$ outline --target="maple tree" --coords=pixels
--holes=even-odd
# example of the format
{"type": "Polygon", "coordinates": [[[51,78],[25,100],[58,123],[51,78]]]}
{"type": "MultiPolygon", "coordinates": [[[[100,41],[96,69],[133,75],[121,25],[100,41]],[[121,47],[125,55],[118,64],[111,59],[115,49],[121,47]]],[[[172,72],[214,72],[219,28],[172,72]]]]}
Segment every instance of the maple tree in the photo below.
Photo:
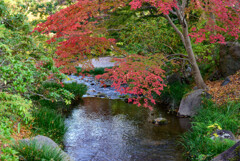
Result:
{"type": "Polygon", "coordinates": [[[136,105],[141,106],[141,96],[145,96],[143,106],[148,108],[152,110],[152,106],[147,102],[149,101],[154,104],[156,103],[153,97],[153,93],[160,95],[165,85],[163,79],[164,75],[164,71],[160,68],[163,64],[162,61],[158,61],[164,59],[163,55],[155,55],[146,57],[147,56],[135,55],[128,55],[125,59],[121,59],[115,58],[117,62],[116,66],[111,69],[105,69],[106,73],[96,76],[97,79],[109,79],[113,81],[112,86],[118,91],[122,94],[130,94],[134,96],[134,97],[128,99],[128,102],[133,102],[133,104],[138,104],[136,105]]]}
{"type": "MultiPolygon", "coordinates": [[[[104,30],[98,27],[106,18],[106,13],[114,12],[114,9],[130,4],[132,9],[136,10],[142,7],[149,8],[150,14],[165,17],[178,35],[179,35],[186,50],[188,60],[192,67],[193,73],[197,87],[205,89],[207,87],[203,80],[195,58],[190,37],[194,38],[198,43],[208,39],[212,43],[216,42],[221,43],[225,42],[224,36],[227,34],[238,40],[240,21],[239,19],[240,15],[239,9],[240,3],[238,0],[227,0],[223,1],[215,0],[137,0],[130,1],[120,0],[115,1],[107,0],[103,1],[95,0],[79,0],[74,4],[64,9],[63,9],[47,18],[46,22],[39,24],[35,30],[47,34],[53,33],[53,35],[49,41],[49,42],[60,41],[56,53],[59,56],[55,58],[56,66],[62,67],[61,71],[67,73],[76,72],[75,66],[80,63],[87,62],[85,59],[93,55],[98,56],[104,53],[108,49],[112,49],[115,42],[113,39],[108,39],[103,36],[104,30]],[[191,32],[190,34],[189,20],[189,14],[193,14],[197,12],[202,15],[197,17],[202,23],[201,25],[191,28],[191,32]],[[180,29],[176,24],[180,24],[180,29]]],[[[136,64],[141,64],[141,62],[132,59],[130,64],[128,58],[124,61],[120,61],[119,67],[116,67],[112,70],[108,70],[108,76],[116,81],[114,86],[121,91],[120,84],[125,82],[132,84],[132,88],[125,88],[126,93],[142,94],[147,95],[150,100],[152,100],[151,95],[152,91],[145,88],[151,88],[157,78],[159,81],[163,72],[158,70],[156,66],[149,64],[142,67],[136,64]],[[151,75],[153,73],[151,79],[147,79],[147,73],[151,75]],[[149,85],[141,88],[143,82],[149,85]],[[133,84],[132,81],[136,81],[140,84],[133,84]],[[137,80],[136,75],[140,75],[137,80]]],[[[157,89],[161,89],[163,83],[159,83],[157,89]]],[[[87,67],[91,67],[91,64],[86,63],[87,67]]],[[[139,101],[137,98],[137,104],[139,101]]]]}
{"type": "Polygon", "coordinates": [[[214,0],[205,1],[199,0],[190,0],[192,1],[184,0],[151,0],[153,1],[145,0],[133,0],[130,4],[133,10],[141,7],[145,2],[149,3],[153,6],[158,9],[157,14],[161,13],[160,14],[167,19],[170,24],[174,29],[180,37],[188,55],[188,59],[191,65],[192,65],[193,73],[197,87],[205,89],[207,87],[204,82],[197,64],[192,47],[190,36],[196,38],[196,42],[200,42],[204,41],[208,37],[212,43],[218,42],[219,43],[225,43],[224,35],[223,37],[222,33],[224,32],[238,39],[239,31],[240,33],[239,27],[240,23],[239,19],[240,15],[239,10],[240,2],[237,0],[228,0],[224,1],[214,0]],[[194,10],[203,13],[204,17],[205,24],[202,26],[193,27],[192,29],[193,33],[189,33],[189,31],[187,15],[194,10]],[[177,19],[182,28],[180,30],[176,25],[173,19],[177,19]]]}

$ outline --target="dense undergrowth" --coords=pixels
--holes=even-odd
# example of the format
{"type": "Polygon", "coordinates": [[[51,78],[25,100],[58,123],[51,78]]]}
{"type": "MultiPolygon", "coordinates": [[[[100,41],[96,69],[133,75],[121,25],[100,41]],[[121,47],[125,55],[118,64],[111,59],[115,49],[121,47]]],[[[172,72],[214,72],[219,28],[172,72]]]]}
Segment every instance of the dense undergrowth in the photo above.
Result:
{"type": "Polygon", "coordinates": [[[226,139],[223,141],[219,139],[213,140],[210,138],[210,134],[211,134],[217,129],[229,130],[229,131],[233,132],[236,136],[240,134],[240,102],[228,102],[223,105],[216,105],[213,101],[209,100],[204,100],[202,105],[202,109],[198,113],[193,119],[192,126],[191,130],[185,133],[182,138],[182,144],[186,151],[186,155],[188,159],[193,160],[199,161],[204,160],[211,160],[215,156],[226,150],[232,146],[235,142],[231,140],[226,139]]]}
{"type": "MultiPolygon", "coordinates": [[[[1,160],[18,160],[18,157],[23,158],[29,160],[32,156],[32,160],[40,160],[44,159],[51,160],[51,156],[52,157],[58,160],[61,158],[58,151],[52,149],[46,145],[42,147],[39,153],[35,144],[15,144],[15,141],[12,135],[16,135],[17,133],[21,133],[22,126],[27,126],[32,128],[29,129],[33,135],[42,135],[50,137],[52,139],[62,147],[63,139],[65,133],[67,129],[64,124],[65,116],[62,109],[69,109],[70,105],[66,105],[65,102],[53,102],[46,100],[39,100],[33,99],[34,103],[30,100],[25,99],[18,95],[14,95],[3,92],[0,95],[0,111],[1,127],[0,134],[1,142],[0,140],[1,152],[1,160]]],[[[44,88],[54,87],[67,89],[67,90],[75,95],[75,99],[80,99],[87,89],[85,85],[81,84],[72,83],[64,84],[64,87],[56,83],[45,83],[44,88]]]]}
{"type": "Polygon", "coordinates": [[[17,160],[17,151],[13,149],[13,148],[9,146],[14,140],[12,137],[13,133],[19,133],[21,129],[21,126],[26,125],[30,125],[30,123],[33,119],[31,111],[32,111],[32,102],[21,97],[21,96],[17,95],[13,95],[1,92],[0,93],[0,121],[1,119],[0,128],[0,144],[2,153],[1,156],[1,160],[17,160]],[[14,129],[14,126],[17,126],[17,130],[14,129]]]}

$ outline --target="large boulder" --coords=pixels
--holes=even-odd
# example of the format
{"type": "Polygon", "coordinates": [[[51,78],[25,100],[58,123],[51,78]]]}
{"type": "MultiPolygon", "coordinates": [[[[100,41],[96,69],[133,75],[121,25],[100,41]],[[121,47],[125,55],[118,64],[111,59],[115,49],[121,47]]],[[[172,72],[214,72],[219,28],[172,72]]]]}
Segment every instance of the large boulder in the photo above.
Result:
{"type": "Polygon", "coordinates": [[[201,100],[203,95],[206,95],[206,92],[202,89],[198,89],[193,91],[189,93],[188,93],[182,98],[179,109],[178,114],[180,116],[189,116],[191,117],[195,115],[195,114],[201,106],[200,107],[201,103],[201,100]]]}
{"type": "Polygon", "coordinates": [[[23,139],[19,141],[22,142],[30,143],[30,141],[35,141],[39,149],[41,149],[43,145],[46,145],[50,147],[58,149],[60,152],[61,150],[61,155],[64,156],[64,160],[67,161],[71,161],[71,160],[68,154],[61,149],[53,140],[45,136],[39,135],[38,135],[34,137],[29,139],[23,139]]]}
{"type": "Polygon", "coordinates": [[[230,148],[227,150],[223,152],[211,160],[214,161],[240,161],[240,141],[238,142],[230,148]]]}
{"type": "Polygon", "coordinates": [[[227,42],[226,44],[222,44],[220,47],[220,53],[219,67],[221,74],[225,77],[226,77],[233,74],[239,70],[240,70],[240,44],[236,42],[237,43],[231,42],[227,42]]]}
{"type": "Polygon", "coordinates": [[[153,120],[152,121],[153,124],[158,125],[166,125],[168,123],[167,119],[160,117],[158,118],[157,118],[153,120]]]}

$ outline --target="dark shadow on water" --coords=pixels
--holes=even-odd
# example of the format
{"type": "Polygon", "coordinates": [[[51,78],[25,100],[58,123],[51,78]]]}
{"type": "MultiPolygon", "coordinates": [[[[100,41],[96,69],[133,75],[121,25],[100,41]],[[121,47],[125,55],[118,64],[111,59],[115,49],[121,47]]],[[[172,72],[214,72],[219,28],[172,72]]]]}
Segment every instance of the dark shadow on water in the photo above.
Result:
{"type": "Polygon", "coordinates": [[[151,114],[149,110],[142,107],[138,107],[134,105],[128,104],[120,100],[114,100],[95,98],[84,98],[82,103],[72,111],[72,113],[66,121],[66,123],[69,129],[65,136],[65,150],[77,161],[87,161],[91,160],[98,161],[130,161],[134,160],[139,161],[183,161],[181,147],[177,146],[177,144],[180,135],[190,128],[190,123],[188,119],[184,118],[178,118],[174,115],[167,114],[163,109],[159,108],[151,114]],[[148,122],[152,119],[160,116],[165,118],[170,122],[166,125],[158,126],[148,122]]]}

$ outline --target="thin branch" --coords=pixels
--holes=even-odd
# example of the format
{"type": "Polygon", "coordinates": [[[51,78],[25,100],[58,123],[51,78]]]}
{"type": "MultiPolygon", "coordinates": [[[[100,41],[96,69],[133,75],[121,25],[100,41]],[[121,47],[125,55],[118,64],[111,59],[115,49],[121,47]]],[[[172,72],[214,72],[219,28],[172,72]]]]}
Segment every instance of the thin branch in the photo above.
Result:
{"type": "Polygon", "coordinates": [[[183,34],[182,33],[173,22],[169,16],[170,15],[165,15],[165,17],[168,21],[170,24],[174,29],[180,37],[185,47],[186,47],[186,46],[183,34]]]}
{"type": "Polygon", "coordinates": [[[168,55],[167,58],[169,57],[176,56],[181,56],[187,58],[189,57],[187,55],[179,54],[170,54],[172,55],[168,55]]]}
{"type": "Polygon", "coordinates": [[[120,30],[128,29],[126,26],[125,28],[117,29],[107,29],[107,31],[122,31],[120,30]]]}
{"type": "Polygon", "coordinates": [[[172,47],[164,43],[162,43],[163,45],[167,47],[175,54],[175,53],[172,47]]]}
{"type": "Polygon", "coordinates": [[[30,92],[30,94],[39,96],[46,100],[51,101],[52,101],[52,100],[44,96],[44,95],[32,92],[30,92]]]}
{"type": "Polygon", "coordinates": [[[175,11],[171,10],[169,10],[170,14],[171,12],[172,14],[177,16],[177,13],[175,11]]]}
{"type": "Polygon", "coordinates": [[[184,58],[174,57],[176,58],[172,58],[167,61],[176,60],[181,60],[188,61],[190,63],[189,59],[185,58],[184,58]]]}

